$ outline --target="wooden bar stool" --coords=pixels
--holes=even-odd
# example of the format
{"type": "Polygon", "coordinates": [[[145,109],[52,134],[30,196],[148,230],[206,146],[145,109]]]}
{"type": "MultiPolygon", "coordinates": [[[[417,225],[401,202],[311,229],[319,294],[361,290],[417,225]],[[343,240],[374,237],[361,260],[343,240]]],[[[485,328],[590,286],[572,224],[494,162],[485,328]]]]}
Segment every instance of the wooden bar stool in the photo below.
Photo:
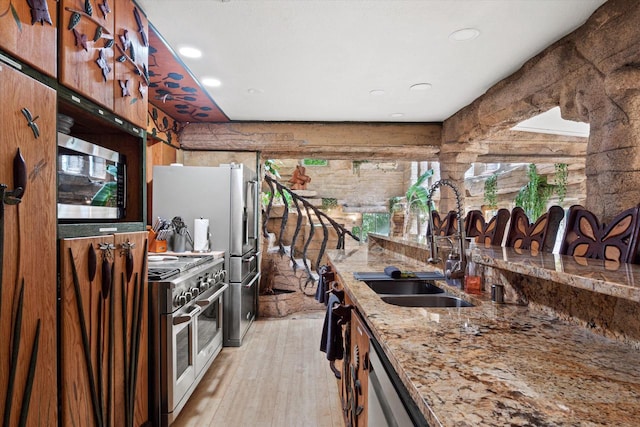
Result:
{"type": "Polygon", "coordinates": [[[501,246],[506,228],[510,215],[508,210],[503,208],[498,210],[498,212],[486,223],[483,214],[480,210],[473,210],[468,213],[465,219],[465,227],[466,237],[475,237],[475,242],[487,246],[492,245],[501,246]]]}
{"type": "Polygon", "coordinates": [[[580,205],[575,205],[570,208],[564,235],[560,250],[561,254],[577,256],[621,263],[637,263],[638,259],[637,251],[638,243],[640,206],[628,209],[620,213],[608,224],[601,223],[595,215],[580,205]]]}
{"type": "Polygon", "coordinates": [[[520,249],[528,249],[535,251],[552,252],[560,222],[561,222],[564,216],[564,210],[559,206],[552,206],[546,213],[542,215],[531,225],[526,214],[522,208],[518,207],[513,208],[506,242],[504,246],[520,249]]]}

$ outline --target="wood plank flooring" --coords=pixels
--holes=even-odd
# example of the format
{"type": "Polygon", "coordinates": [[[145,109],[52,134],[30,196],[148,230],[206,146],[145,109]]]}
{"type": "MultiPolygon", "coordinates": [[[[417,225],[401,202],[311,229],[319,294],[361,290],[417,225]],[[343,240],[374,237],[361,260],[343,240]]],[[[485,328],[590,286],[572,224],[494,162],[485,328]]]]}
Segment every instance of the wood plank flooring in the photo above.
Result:
{"type": "Polygon", "coordinates": [[[328,364],[325,353],[320,352],[319,348],[324,312],[297,314],[284,319],[260,319],[252,325],[241,348],[224,347],[172,426],[172,427],[207,426],[243,427],[248,426],[270,426],[274,427],[293,426],[344,427],[338,392],[338,383],[328,364]]]}

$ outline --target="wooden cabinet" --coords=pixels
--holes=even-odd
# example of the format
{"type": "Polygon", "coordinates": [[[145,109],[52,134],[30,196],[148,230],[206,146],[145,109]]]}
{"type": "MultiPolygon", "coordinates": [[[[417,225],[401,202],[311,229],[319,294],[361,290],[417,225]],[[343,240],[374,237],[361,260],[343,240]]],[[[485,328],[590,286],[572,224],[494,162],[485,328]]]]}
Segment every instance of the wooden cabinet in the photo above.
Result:
{"type": "Polygon", "coordinates": [[[91,426],[103,425],[126,426],[140,426],[149,421],[148,390],[148,298],[146,264],[146,232],[125,233],[59,240],[60,258],[61,338],[60,351],[62,380],[60,399],[62,425],[91,426]]]}
{"type": "Polygon", "coordinates": [[[354,308],[351,312],[351,319],[345,334],[349,334],[345,338],[346,345],[342,376],[343,386],[343,408],[345,408],[345,418],[348,425],[354,426],[367,427],[368,376],[369,368],[370,335],[366,326],[357,311],[354,308]]]}
{"type": "Polygon", "coordinates": [[[61,30],[59,51],[60,59],[60,82],[67,87],[104,107],[141,128],[147,128],[148,88],[148,23],[144,14],[137,8],[132,0],[117,0],[109,2],[94,2],[82,0],[63,0],[60,12],[61,30]]]}
{"type": "Polygon", "coordinates": [[[60,44],[59,48],[60,62],[60,72],[59,79],[62,84],[105,107],[110,109],[113,105],[113,84],[114,78],[113,67],[115,43],[114,31],[115,27],[115,15],[112,8],[118,6],[112,2],[104,2],[100,8],[97,3],[83,0],[62,0],[60,10],[60,44]]]}
{"type": "Polygon", "coordinates": [[[0,229],[0,242],[4,243],[0,250],[0,338],[0,413],[5,417],[2,425],[19,426],[20,413],[24,411],[27,425],[57,426],[56,375],[56,203],[55,197],[56,161],[56,95],[54,90],[0,62],[0,91],[2,98],[0,105],[0,183],[7,186],[0,191],[0,229]],[[22,178],[27,185],[17,205],[15,186],[22,178]],[[26,166],[23,174],[13,174],[20,170],[15,160],[19,149],[26,166]]]}
{"type": "Polygon", "coordinates": [[[38,8],[32,8],[27,1],[0,1],[0,48],[40,71],[53,77],[57,76],[57,57],[56,53],[57,39],[57,0],[46,0],[32,3],[37,4],[38,8]]]}
{"type": "Polygon", "coordinates": [[[146,16],[139,10],[132,0],[117,0],[116,5],[115,31],[116,41],[114,45],[114,95],[113,112],[134,124],[143,128],[147,128],[148,102],[148,53],[149,49],[148,42],[148,24],[146,16]]]}

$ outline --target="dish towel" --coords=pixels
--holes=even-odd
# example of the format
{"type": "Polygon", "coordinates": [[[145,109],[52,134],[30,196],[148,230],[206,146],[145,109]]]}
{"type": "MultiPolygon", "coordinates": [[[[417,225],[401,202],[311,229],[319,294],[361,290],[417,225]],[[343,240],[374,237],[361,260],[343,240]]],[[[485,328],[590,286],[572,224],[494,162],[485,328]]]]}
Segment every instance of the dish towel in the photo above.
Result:
{"type": "Polygon", "coordinates": [[[392,266],[388,266],[384,268],[384,273],[390,277],[396,279],[401,278],[402,273],[401,270],[396,267],[392,266]]]}
{"type": "Polygon", "coordinates": [[[316,300],[326,305],[328,302],[327,291],[328,293],[328,285],[325,280],[324,276],[327,270],[327,266],[323,264],[318,271],[319,275],[317,288],[315,296],[316,300]]]}
{"type": "Polygon", "coordinates": [[[342,335],[342,329],[338,324],[339,316],[334,315],[332,311],[333,307],[341,303],[340,299],[335,294],[330,293],[321,337],[320,350],[326,353],[326,356],[329,361],[339,360],[343,359],[344,353],[344,345],[342,335]]]}

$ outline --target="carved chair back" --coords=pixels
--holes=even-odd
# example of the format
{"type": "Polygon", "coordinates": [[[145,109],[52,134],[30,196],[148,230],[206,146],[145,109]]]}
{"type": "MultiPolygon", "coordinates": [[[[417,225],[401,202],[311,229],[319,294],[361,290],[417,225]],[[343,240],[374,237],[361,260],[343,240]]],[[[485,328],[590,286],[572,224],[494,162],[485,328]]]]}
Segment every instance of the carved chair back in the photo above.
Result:
{"type": "MultiPolygon", "coordinates": [[[[432,220],[434,231],[434,236],[447,236],[452,235],[457,233],[457,223],[456,212],[452,210],[447,213],[447,214],[443,219],[437,211],[431,211],[433,222],[432,220]]],[[[430,224],[427,230],[427,236],[431,235],[430,224]]]]}
{"type": "Polygon", "coordinates": [[[621,263],[637,263],[638,259],[637,253],[640,217],[640,207],[638,206],[623,211],[607,224],[601,223],[595,215],[580,205],[575,205],[570,208],[564,235],[560,250],[561,254],[577,256],[594,259],[599,259],[621,263]]]}
{"type": "Polygon", "coordinates": [[[503,208],[498,210],[498,212],[486,223],[483,214],[480,210],[473,210],[468,213],[465,219],[465,227],[466,237],[475,237],[476,243],[487,246],[492,245],[501,246],[505,231],[510,215],[508,210],[503,208]]]}
{"type": "Polygon", "coordinates": [[[552,252],[560,222],[561,222],[564,216],[564,210],[559,206],[552,206],[546,213],[541,215],[532,225],[522,207],[514,207],[511,213],[509,229],[506,241],[505,246],[522,249],[530,249],[534,251],[552,252]]]}

